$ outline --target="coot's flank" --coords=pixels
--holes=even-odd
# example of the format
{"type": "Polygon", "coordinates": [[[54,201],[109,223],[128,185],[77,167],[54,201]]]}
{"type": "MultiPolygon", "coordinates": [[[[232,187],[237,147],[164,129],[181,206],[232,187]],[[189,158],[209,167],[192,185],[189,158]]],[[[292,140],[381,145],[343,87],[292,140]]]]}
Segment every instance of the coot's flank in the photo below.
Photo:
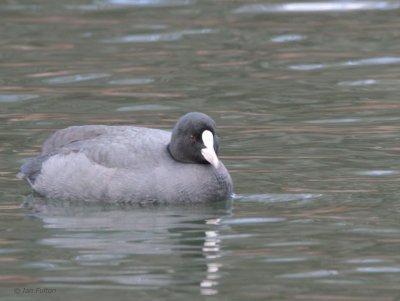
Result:
{"type": "Polygon", "coordinates": [[[227,199],[232,193],[232,180],[226,168],[218,158],[218,138],[215,131],[215,122],[207,115],[197,112],[191,112],[180,118],[171,133],[167,131],[140,127],[95,125],[73,126],[57,131],[42,145],[42,154],[22,166],[18,177],[26,179],[36,193],[50,199],[116,202],[159,202],[163,203],[192,202],[209,202],[227,199]]]}

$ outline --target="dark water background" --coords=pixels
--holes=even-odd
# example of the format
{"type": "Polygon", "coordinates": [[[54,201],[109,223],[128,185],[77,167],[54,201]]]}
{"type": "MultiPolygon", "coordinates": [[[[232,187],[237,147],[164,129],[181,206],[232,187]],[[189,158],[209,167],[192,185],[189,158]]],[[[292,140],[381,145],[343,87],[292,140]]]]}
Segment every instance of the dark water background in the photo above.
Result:
{"type": "Polygon", "coordinates": [[[400,300],[399,156],[400,152],[400,1],[309,1],[305,2],[226,0],[115,0],[35,1],[6,0],[0,3],[0,299],[5,300],[205,300],[400,300]],[[143,208],[53,202],[45,203],[33,199],[28,184],[15,178],[20,164],[39,153],[41,143],[55,130],[71,125],[94,124],[128,124],[171,129],[178,117],[189,111],[202,111],[216,119],[221,140],[221,157],[234,179],[236,197],[229,202],[215,205],[143,208]]]}

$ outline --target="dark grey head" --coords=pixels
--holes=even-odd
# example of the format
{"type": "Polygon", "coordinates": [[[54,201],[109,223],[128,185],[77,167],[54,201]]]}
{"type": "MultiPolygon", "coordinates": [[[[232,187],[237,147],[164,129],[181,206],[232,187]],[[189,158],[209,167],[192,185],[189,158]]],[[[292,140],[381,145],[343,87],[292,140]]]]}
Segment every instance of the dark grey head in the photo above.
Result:
{"type": "Polygon", "coordinates": [[[219,168],[218,149],[218,144],[219,140],[215,131],[216,127],[215,123],[208,115],[197,112],[191,112],[180,118],[176,124],[173,130],[170,143],[168,147],[171,156],[177,161],[187,163],[212,164],[215,168],[219,168]]]}

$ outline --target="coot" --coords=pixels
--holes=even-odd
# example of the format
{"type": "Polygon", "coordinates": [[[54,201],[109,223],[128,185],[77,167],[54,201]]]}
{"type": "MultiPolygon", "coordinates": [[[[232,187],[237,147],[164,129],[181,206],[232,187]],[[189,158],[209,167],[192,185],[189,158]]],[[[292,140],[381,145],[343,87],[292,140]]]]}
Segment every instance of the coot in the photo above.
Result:
{"type": "Polygon", "coordinates": [[[74,126],[57,131],[42,145],[42,154],[22,166],[18,177],[26,179],[36,193],[46,198],[64,200],[80,200],[109,202],[156,203],[203,202],[224,200],[232,194],[232,180],[226,168],[217,156],[219,143],[215,122],[205,114],[192,111],[179,119],[172,132],[163,130],[129,126],[114,126],[96,125],[74,126]]]}

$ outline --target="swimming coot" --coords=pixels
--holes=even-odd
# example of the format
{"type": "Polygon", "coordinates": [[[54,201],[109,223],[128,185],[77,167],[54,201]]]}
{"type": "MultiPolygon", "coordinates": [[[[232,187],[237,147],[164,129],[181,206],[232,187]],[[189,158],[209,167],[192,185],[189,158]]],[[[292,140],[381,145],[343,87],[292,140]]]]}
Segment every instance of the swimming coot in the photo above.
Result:
{"type": "Polygon", "coordinates": [[[96,125],[74,126],[57,131],[42,145],[42,154],[22,166],[18,177],[26,179],[36,193],[49,199],[98,201],[111,202],[149,202],[154,203],[209,202],[227,199],[232,193],[232,180],[226,168],[218,158],[218,140],[215,123],[208,115],[192,111],[179,119],[172,132],[141,127],[96,125]]]}

